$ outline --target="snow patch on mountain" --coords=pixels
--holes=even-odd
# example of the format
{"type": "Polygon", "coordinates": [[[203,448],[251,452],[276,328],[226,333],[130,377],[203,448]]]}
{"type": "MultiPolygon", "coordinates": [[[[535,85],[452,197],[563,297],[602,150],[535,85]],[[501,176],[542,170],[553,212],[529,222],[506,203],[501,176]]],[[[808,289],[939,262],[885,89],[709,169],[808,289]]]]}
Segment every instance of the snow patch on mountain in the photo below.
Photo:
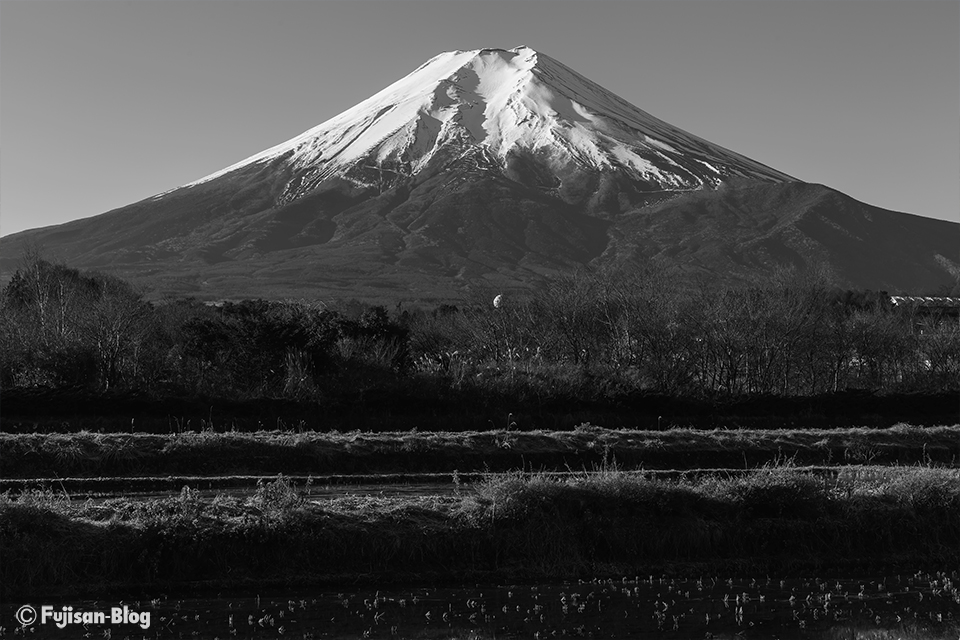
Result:
{"type": "Polygon", "coordinates": [[[365,101],[292,139],[185,186],[201,184],[244,167],[273,160],[285,154],[299,178],[288,186],[284,199],[291,199],[336,174],[363,183],[358,171],[373,169],[379,175],[410,176],[420,172],[440,152],[453,159],[477,149],[504,168],[508,155],[517,151],[531,151],[558,167],[571,162],[587,170],[620,170],[638,176],[658,190],[690,189],[716,186],[724,176],[733,175],[772,181],[789,181],[791,177],[696,137],[650,115],[547,56],[525,46],[509,50],[489,49],[444,52],[365,101]]]}

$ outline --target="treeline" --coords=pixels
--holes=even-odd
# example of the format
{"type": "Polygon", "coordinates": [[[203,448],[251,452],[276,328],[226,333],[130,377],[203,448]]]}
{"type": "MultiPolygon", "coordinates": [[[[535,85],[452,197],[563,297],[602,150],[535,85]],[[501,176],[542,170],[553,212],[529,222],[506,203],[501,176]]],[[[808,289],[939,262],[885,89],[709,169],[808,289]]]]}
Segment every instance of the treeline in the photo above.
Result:
{"type": "Polygon", "coordinates": [[[956,318],[923,317],[890,306],[883,293],[836,291],[815,278],[790,273],[765,286],[734,289],[673,290],[665,279],[654,275],[583,274],[556,278],[523,299],[507,296],[495,308],[492,295],[481,294],[476,303],[425,310],[387,310],[382,306],[332,308],[319,303],[250,301],[209,305],[191,299],[149,304],[130,284],[108,275],[80,271],[35,257],[26,260],[0,295],[0,382],[4,389],[28,387],[139,391],[154,395],[200,395],[235,399],[280,398],[322,402],[346,393],[432,388],[484,392],[510,390],[523,396],[609,398],[644,392],[683,397],[714,398],[762,394],[788,398],[857,389],[886,393],[942,393],[960,389],[960,325],[956,318]]]}

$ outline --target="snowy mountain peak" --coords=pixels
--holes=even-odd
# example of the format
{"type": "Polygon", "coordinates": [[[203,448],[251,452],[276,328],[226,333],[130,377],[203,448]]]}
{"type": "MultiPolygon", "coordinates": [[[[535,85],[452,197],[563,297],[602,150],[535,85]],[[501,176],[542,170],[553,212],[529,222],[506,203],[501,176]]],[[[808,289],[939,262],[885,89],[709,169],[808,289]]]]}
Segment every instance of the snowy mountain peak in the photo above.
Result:
{"type": "Polygon", "coordinates": [[[621,273],[652,268],[678,284],[757,283],[784,268],[817,267],[844,287],[920,293],[954,285],[960,267],[953,258],[958,240],[957,225],[873,208],[821,185],[809,185],[683,131],[643,111],[548,56],[523,45],[512,49],[482,49],[441,53],[361,103],[301,135],[193,184],[95,217],[2,238],[0,269],[16,270],[18,254],[41,245],[74,266],[109,270],[163,295],[188,295],[210,300],[269,298],[459,301],[471,296],[476,284],[516,292],[540,285],[544,276],[590,266],[621,273]]]}
{"type": "Polygon", "coordinates": [[[685,190],[717,187],[726,177],[744,177],[773,181],[790,181],[791,177],[680,130],[648,114],[557,61],[524,45],[510,49],[488,49],[442,52],[396,82],[348,110],[290,140],[186,186],[200,184],[249,165],[270,161],[286,154],[297,177],[284,196],[288,200],[298,197],[331,176],[340,176],[358,183],[367,183],[373,170],[382,188],[385,174],[395,181],[415,175],[428,166],[438,167],[479,151],[493,168],[504,168],[511,154],[533,154],[555,173],[572,165],[581,170],[620,171],[637,180],[647,190],[685,190]]]}

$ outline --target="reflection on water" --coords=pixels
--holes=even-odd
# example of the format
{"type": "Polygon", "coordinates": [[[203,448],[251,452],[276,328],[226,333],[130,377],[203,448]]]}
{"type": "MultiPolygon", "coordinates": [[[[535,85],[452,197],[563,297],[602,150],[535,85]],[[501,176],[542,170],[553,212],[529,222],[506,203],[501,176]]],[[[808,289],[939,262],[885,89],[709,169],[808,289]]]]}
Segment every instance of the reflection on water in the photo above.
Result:
{"type": "MultiPolygon", "coordinates": [[[[578,637],[599,638],[740,638],[929,639],[958,639],[960,633],[960,571],[860,578],[840,577],[777,578],[773,577],[706,577],[695,579],[676,579],[659,576],[634,576],[618,579],[532,585],[476,585],[470,587],[310,590],[255,594],[250,592],[182,599],[172,594],[160,594],[155,599],[123,602],[133,610],[151,612],[151,626],[146,632],[135,625],[92,625],[60,629],[48,624],[37,628],[32,637],[55,638],[254,638],[448,638],[477,639],[578,637]]],[[[107,610],[118,602],[50,602],[58,609],[71,604],[75,611],[107,610]]],[[[2,624],[7,636],[22,631],[12,618],[19,603],[3,603],[2,624]]]]}

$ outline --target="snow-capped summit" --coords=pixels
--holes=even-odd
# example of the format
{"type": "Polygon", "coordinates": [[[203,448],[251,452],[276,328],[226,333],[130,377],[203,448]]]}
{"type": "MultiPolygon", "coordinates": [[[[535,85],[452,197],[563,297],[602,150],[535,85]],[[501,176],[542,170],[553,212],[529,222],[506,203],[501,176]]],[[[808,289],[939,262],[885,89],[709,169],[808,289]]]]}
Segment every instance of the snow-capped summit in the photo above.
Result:
{"type": "Polygon", "coordinates": [[[441,53],[370,98],[294,138],[193,183],[95,217],[0,238],[0,275],[11,273],[23,248],[41,245],[75,267],[107,269],[161,295],[189,294],[208,299],[259,297],[458,300],[483,282],[507,296],[536,285],[544,276],[587,266],[622,271],[660,269],[677,282],[756,282],[781,269],[815,265],[842,286],[917,293],[954,286],[960,270],[956,257],[959,225],[873,208],[821,185],[808,184],[683,131],[643,111],[548,56],[523,46],[508,50],[486,49],[441,53]]]}
{"type": "Polygon", "coordinates": [[[377,182],[415,175],[436,158],[451,161],[467,153],[481,152],[484,158],[503,168],[510,153],[533,152],[554,169],[572,163],[584,169],[619,169],[645,182],[651,190],[686,190],[715,186],[728,176],[777,181],[792,180],[789,176],[685,132],[646,113],[555,60],[526,46],[509,49],[486,49],[447,52],[434,57],[408,75],[350,109],[292,139],[188,185],[200,184],[243,167],[289,154],[288,163],[301,174],[288,198],[294,198],[334,175],[347,175],[360,182],[377,182]],[[352,171],[359,164],[365,171],[352,171]]]}

